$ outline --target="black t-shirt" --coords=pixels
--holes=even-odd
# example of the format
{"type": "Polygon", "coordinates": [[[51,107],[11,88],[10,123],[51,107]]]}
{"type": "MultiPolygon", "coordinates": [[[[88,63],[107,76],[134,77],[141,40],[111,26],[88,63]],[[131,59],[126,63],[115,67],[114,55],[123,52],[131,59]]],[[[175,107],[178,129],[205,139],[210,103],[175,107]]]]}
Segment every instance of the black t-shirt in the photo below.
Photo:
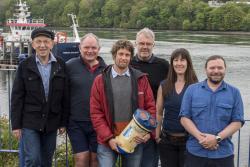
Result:
{"type": "Polygon", "coordinates": [[[169,64],[167,60],[157,57],[154,54],[149,60],[149,61],[140,61],[137,54],[132,60],[130,64],[131,64],[131,66],[139,70],[144,73],[147,73],[148,75],[149,82],[154,95],[155,101],[157,96],[157,91],[161,81],[163,81],[167,76],[169,68],[169,64]]]}

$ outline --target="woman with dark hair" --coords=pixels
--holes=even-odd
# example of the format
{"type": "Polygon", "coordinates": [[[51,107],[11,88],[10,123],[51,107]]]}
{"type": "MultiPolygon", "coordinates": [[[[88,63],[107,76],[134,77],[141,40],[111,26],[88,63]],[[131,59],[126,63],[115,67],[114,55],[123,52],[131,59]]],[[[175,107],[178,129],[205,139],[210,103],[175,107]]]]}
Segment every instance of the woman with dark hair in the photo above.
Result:
{"type": "Polygon", "coordinates": [[[157,103],[156,101],[158,126],[156,130],[156,140],[159,145],[160,157],[162,167],[184,167],[184,158],[186,147],[187,133],[180,123],[179,115],[182,99],[185,91],[188,86],[198,81],[197,77],[193,68],[192,61],[189,52],[183,48],[179,48],[174,51],[171,56],[170,63],[170,67],[168,75],[166,79],[162,81],[159,87],[157,95],[157,103]]]}

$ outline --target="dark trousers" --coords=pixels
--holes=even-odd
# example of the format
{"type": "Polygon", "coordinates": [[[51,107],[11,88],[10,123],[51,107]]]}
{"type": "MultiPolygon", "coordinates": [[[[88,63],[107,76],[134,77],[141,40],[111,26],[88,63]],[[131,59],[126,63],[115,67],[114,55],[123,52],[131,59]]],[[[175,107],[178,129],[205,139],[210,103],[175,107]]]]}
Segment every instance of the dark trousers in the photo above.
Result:
{"type": "Polygon", "coordinates": [[[184,140],[179,140],[174,137],[172,138],[169,136],[164,136],[162,133],[161,137],[161,141],[159,143],[159,151],[160,155],[161,167],[184,167],[184,163],[186,150],[186,137],[182,137],[183,139],[184,140]]]}
{"type": "Polygon", "coordinates": [[[186,160],[185,163],[185,167],[234,167],[234,156],[232,155],[228,157],[215,159],[207,158],[203,157],[199,157],[187,152],[186,160]]]}
{"type": "Polygon", "coordinates": [[[143,153],[142,155],[140,167],[158,167],[159,156],[158,149],[157,145],[155,140],[151,138],[147,142],[142,144],[143,146],[143,153]]]}

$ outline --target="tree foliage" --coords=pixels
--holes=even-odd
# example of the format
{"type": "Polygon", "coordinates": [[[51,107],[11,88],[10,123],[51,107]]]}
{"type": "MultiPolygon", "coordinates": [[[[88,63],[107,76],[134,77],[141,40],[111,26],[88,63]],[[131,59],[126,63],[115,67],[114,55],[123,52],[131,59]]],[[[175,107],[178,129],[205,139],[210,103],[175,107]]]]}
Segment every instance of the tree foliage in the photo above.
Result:
{"type": "MultiPolygon", "coordinates": [[[[50,26],[69,26],[71,22],[67,14],[72,13],[77,15],[79,23],[81,27],[110,28],[136,28],[149,27],[153,29],[189,30],[194,30],[233,31],[238,30],[249,31],[249,25],[250,5],[240,3],[228,2],[224,5],[217,8],[213,8],[208,6],[207,0],[125,0],[63,0],[27,0],[27,3],[30,5],[33,18],[44,18],[46,23],[50,26]]],[[[0,15],[0,23],[3,25],[6,20],[11,17],[14,10],[13,4],[15,4],[17,0],[1,0],[0,7],[1,12],[0,15]]],[[[226,2],[225,0],[220,2],[226,2]]]]}

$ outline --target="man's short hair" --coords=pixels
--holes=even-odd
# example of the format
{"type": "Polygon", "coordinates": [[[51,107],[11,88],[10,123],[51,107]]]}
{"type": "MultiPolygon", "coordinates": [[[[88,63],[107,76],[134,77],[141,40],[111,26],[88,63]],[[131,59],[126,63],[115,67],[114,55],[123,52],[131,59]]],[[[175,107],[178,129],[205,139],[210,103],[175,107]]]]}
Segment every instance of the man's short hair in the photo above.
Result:
{"type": "Polygon", "coordinates": [[[111,54],[112,52],[112,57],[115,58],[118,50],[123,49],[127,49],[131,54],[131,59],[134,55],[134,47],[132,43],[128,40],[124,39],[120,40],[117,41],[117,43],[116,41],[112,47],[111,54]]]}
{"type": "Polygon", "coordinates": [[[147,37],[149,38],[153,38],[151,39],[155,40],[155,36],[154,32],[150,29],[146,27],[142,29],[138,32],[137,31],[136,40],[137,42],[138,37],[142,34],[147,37]]]}
{"type": "Polygon", "coordinates": [[[91,33],[88,33],[84,35],[80,40],[80,46],[86,38],[91,37],[96,39],[98,47],[100,47],[100,40],[99,39],[95,34],[91,33]]]}
{"type": "Polygon", "coordinates": [[[222,56],[218,55],[215,55],[208,57],[205,64],[205,68],[207,68],[207,65],[209,61],[214,60],[220,59],[223,60],[225,66],[226,68],[226,62],[224,58],[222,56]]]}

